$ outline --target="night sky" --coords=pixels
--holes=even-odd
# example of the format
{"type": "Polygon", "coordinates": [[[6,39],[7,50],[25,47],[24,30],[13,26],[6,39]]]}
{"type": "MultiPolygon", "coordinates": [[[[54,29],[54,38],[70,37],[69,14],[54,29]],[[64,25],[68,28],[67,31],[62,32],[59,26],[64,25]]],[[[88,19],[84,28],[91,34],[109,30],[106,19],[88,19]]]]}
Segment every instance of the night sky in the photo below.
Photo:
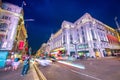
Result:
{"type": "MultiPolygon", "coordinates": [[[[91,16],[104,23],[114,28],[117,28],[115,23],[114,18],[116,16],[118,17],[119,25],[120,23],[120,0],[25,0],[26,4],[27,5],[23,7],[24,9],[24,19],[33,19],[36,21],[26,22],[25,23],[25,24],[27,28],[28,34],[28,38],[29,44],[32,48],[34,51],[39,49],[42,43],[47,42],[51,34],[57,32],[61,27],[62,22],[65,20],[72,22],[74,22],[78,19],[84,14],[86,13],[86,12],[91,14],[91,16]]],[[[22,5],[23,0],[2,0],[3,2],[7,2],[20,6],[22,5]]]]}

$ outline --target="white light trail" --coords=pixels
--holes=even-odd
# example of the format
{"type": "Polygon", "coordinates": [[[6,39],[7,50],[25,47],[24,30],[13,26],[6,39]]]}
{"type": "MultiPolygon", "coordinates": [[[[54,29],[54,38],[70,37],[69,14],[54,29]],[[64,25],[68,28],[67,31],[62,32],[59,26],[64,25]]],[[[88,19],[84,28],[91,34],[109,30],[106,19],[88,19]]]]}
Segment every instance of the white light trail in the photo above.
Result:
{"type": "Polygon", "coordinates": [[[86,74],[79,72],[72,70],[71,69],[72,72],[85,76],[92,78],[96,80],[103,80],[98,78],[97,78],[86,74]]]}
{"type": "Polygon", "coordinates": [[[85,66],[81,65],[72,64],[67,62],[61,61],[57,61],[60,63],[66,64],[77,68],[84,69],[85,69],[85,66]]]}
{"type": "MultiPolygon", "coordinates": [[[[85,69],[85,66],[81,65],[74,64],[63,61],[59,61],[57,62],[61,63],[75,67],[82,69],[85,69]]],[[[90,75],[79,72],[78,72],[74,70],[69,70],[71,71],[78,74],[89,77],[96,80],[103,80],[98,78],[97,78],[93,76],[90,76],[90,75]]]]}

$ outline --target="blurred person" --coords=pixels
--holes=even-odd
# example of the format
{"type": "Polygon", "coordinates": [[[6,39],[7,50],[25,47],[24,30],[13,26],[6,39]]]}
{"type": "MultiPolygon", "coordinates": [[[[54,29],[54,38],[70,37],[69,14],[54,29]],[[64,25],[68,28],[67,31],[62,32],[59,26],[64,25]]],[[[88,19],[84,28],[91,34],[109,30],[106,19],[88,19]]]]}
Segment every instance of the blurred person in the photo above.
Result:
{"type": "Polygon", "coordinates": [[[52,63],[55,63],[56,61],[56,60],[55,56],[52,56],[51,59],[52,63]]]}
{"type": "Polygon", "coordinates": [[[22,77],[23,75],[24,77],[25,73],[26,75],[29,69],[29,57],[27,56],[24,61],[23,64],[23,68],[21,74],[22,77]]]}
{"type": "Polygon", "coordinates": [[[18,67],[20,63],[20,59],[19,58],[15,58],[12,64],[12,69],[13,71],[18,69],[18,67]]]}
{"type": "Polygon", "coordinates": [[[4,70],[6,71],[11,69],[12,65],[12,60],[8,58],[6,61],[4,70]]]}

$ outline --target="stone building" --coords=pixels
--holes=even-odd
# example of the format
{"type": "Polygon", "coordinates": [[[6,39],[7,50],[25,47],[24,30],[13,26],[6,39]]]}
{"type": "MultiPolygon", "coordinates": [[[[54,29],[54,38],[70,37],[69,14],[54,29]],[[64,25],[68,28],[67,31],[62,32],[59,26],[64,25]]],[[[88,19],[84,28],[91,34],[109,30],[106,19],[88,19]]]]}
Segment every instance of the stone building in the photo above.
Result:
{"type": "Polygon", "coordinates": [[[50,52],[54,52],[56,51],[58,52],[62,50],[63,51],[65,51],[65,54],[68,55],[72,56],[74,55],[78,55],[82,56],[83,55],[87,57],[97,57],[95,56],[104,57],[110,55],[112,55],[112,53],[118,52],[120,49],[118,32],[114,29],[105,24],[94,18],[89,14],[87,13],[86,12],[83,16],[73,23],[67,21],[63,21],[62,26],[61,24],[61,29],[57,32],[56,33],[51,35],[50,39],[48,40],[47,44],[49,44],[50,48],[50,52]]]}

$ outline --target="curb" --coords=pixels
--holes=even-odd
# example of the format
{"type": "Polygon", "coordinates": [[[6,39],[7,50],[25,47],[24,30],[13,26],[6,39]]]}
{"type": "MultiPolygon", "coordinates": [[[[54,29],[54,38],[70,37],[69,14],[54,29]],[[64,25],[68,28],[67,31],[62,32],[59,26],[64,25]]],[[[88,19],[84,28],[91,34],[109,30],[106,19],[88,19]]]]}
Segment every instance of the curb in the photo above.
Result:
{"type": "Polygon", "coordinates": [[[34,80],[40,80],[36,71],[32,63],[31,66],[31,67],[33,75],[34,80]]]}
{"type": "Polygon", "coordinates": [[[33,64],[34,69],[37,75],[38,76],[34,79],[37,80],[47,80],[45,76],[43,74],[39,69],[36,64],[33,64]],[[37,79],[37,77],[38,77],[38,78],[37,79]]]}

